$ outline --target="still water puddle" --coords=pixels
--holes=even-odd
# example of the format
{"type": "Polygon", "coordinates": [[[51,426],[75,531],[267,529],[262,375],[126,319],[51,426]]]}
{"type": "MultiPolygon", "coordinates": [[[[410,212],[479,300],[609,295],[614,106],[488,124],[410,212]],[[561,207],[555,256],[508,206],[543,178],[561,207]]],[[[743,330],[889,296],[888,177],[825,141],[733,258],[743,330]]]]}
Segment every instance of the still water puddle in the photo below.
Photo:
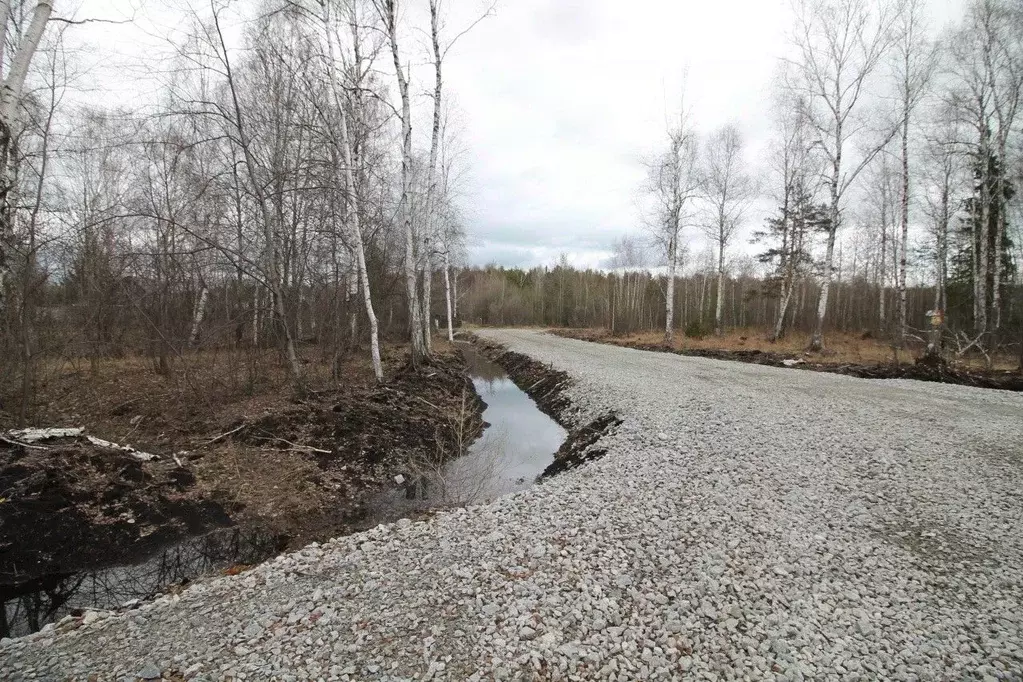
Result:
{"type": "Polygon", "coordinates": [[[231,566],[256,564],[281,552],[287,544],[287,537],[236,527],[216,531],[200,537],[191,538],[171,546],[139,563],[70,574],[50,574],[16,585],[0,585],[0,637],[17,637],[36,631],[46,624],[86,609],[109,610],[147,599],[169,587],[231,566]]]}
{"type": "Polygon", "coordinates": [[[485,503],[507,494],[528,488],[552,461],[556,452],[568,435],[564,429],[540,410],[530,397],[513,383],[501,367],[480,355],[469,344],[457,343],[467,362],[467,369],[476,391],[486,404],[482,417],[488,424],[482,435],[468,447],[465,455],[453,460],[412,464],[410,475],[404,477],[400,488],[382,493],[369,504],[369,516],[374,523],[386,522],[428,509],[485,503]]]}
{"type": "MultiPolygon", "coordinates": [[[[516,386],[500,366],[483,358],[468,344],[458,344],[464,355],[476,391],[487,405],[482,416],[489,425],[480,437],[468,447],[465,455],[452,461],[442,457],[413,464],[399,487],[376,495],[367,505],[367,518],[358,526],[370,527],[434,509],[484,503],[531,486],[548,465],[567,436],[565,430],[540,410],[534,402],[516,386]]],[[[176,544],[138,564],[67,575],[48,575],[20,585],[0,585],[0,637],[22,636],[81,609],[113,609],[133,600],[145,600],[173,585],[237,564],[256,564],[283,551],[288,539],[249,529],[231,528],[176,544]]]]}
{"type": "Polygon", "coordinates": [[[515,385],[500,367],[467,347],[463,350],[476,391],[487,405],[482,418],[490,424],[479,439],[471,446],[467,455],[450,463],[449,468],[455,480],[483,479],[477,487],[471,486],[463,491],[464,495],[476,494],[478,499],[468,501],[488,501],[505,494],[528,488],[553,461],[555,453],[567,437],[566,431],[552,419],[542,412],[529,396],[515,385]]]}

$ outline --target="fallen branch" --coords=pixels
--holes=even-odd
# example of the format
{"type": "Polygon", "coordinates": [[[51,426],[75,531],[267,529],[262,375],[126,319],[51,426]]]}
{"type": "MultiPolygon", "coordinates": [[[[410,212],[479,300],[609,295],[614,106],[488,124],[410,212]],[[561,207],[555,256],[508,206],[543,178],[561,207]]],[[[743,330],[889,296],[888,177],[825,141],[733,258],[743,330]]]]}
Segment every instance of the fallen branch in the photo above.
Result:
{"type": "Polygon", "coordinates": [[[121,445],[92,436],[86,436],[86,439],[92,444],[100,447],[119,450],[131,455],[137,459],[148,462],[158,458],[156,455],[139,450],[129,445],[121,445]]]}
{"type": "Polygon", "coordinates": [[[424,403],[433,408],[439,411],[442,411],[440,407],[439,407],[419,396],[413,396],[415,397],[424,403]]]}
{"type": "Polygon", "coordinates": [[[255,436],[262,440],[279,441],[301,450],[306,450],[322,454],[333,454],[332,450],[327,450],[311,446],[294,443],[283,438],[274,436],[265,437],[255,436]]]}
{"type": "Polygon", "coordinates": [[[83,435],[84,429],[80,427],[73,427],[69,428],[30,428],[8,431],[6,436],[29,443],[58,438],[76,438],[83,435]]]}
{"type": "Polygon", "coordinates": [[[45,450],[49,449],[43,446],[34,445],[0,436],[0,441],[8,444],[25,448],[39,450],[45,450]]]}
{"type": "Polygon", "coordinates": [[[524,392],[528,394],[532,390],[547,379],[550,377],[544,376],[526,389],[524,392]]]}
{"type": "Polygon", "coordinates": [[[202,444],[203,446],[210,445],[228,437],[236,433],[245,428],[250,424],[244,423],[239,426],[227,432],[221,434],[209,440],[202,444]]]}

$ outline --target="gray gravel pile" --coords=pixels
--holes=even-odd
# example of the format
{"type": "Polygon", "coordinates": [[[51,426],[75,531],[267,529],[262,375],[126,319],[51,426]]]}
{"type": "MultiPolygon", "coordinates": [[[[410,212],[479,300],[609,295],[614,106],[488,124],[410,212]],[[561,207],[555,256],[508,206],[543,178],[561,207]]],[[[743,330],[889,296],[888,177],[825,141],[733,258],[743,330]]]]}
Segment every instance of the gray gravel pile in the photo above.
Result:
{"type": "Polygon", "coordinates": [[[876,381],[636,351],[519,331],[493,331],[485,335],[568,372],[578,380],[571,393],[582,419],[615,408],[625,422],[601,443],[610,453],[600,461],[493,504],[445,513],[425,522],[401,522],[286,555],[242,575],[211,580],[137,610],[64,623],[53,630],[0,645],[0,669],[8,679],[143,678],[174,671],[192,680],[520,679],[1023,680],[1023,395],[905,381],[876,381]]]}

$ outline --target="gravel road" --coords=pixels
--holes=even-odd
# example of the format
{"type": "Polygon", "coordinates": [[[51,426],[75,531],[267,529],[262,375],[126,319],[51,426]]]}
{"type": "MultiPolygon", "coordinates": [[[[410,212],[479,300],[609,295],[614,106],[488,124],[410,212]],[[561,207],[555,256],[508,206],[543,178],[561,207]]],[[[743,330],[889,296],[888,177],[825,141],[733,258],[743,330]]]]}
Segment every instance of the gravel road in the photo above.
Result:
{"type": "Polygon", "coordinates": [[[134,611],[72,623],[0,646],[0,679],[132,679],[174,671],[187,678],[208,680],[521,679],[1023,680],[1023,395],[928,383],[881,381],[645,352],[519,331],[486,331],[483,335],[569,372],[578,381],[570,391],[582,420],[614,408],[625,422],[601,443],[610,453],[600,461],[489,505],[441,514],[426,522],[401,522],[289,554],[241,575],[210,580],[134,611]]]}

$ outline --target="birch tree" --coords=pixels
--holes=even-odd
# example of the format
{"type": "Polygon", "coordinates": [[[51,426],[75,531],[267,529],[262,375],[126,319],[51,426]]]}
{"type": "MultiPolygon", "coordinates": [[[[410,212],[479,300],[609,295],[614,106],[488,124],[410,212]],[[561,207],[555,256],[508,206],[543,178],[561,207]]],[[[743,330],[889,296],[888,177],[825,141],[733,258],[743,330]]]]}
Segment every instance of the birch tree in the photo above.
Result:
{"type": "MultiPolygon", "coordinates": [[[[944,312],[948,310],[947,284],[948,280],[949,234],[953,216],[962,199],[960,187],[967,184],[961,149],[962,131],[953,111],[942,105],[938,110],[927,136],[922,176],[924,184],[924,208],[934,240],[934,297],[932,310],[944,312]]],[[[942,348],[941,330],[937,329],[929,342],[927,352],[931,355],[940,355],[942,348]]]]}
{"type": "Polygon", "coordinates": [[[448,309],[448,331],[449,341],[453,338],[451,314],[449,263],[449,245],[445,243],[443,228],[437,229],[436,220],[443,220],[443,198],[439,196],[439,176],[447,171],[438,167],[439,154],[442,143],[443,79],[443,61],[457,40],[492,13],[495,3],[490,3],[479,17],[445,44],[441,41],[442,19],[442,0],[429,0],[430,26],[430,44],[434,78],[431,140],[427,172],[426,227],[422,241],[422,296],[424,343],[427,351],[431,351],[432,295],[433,256],[439,252],[443,259],[446,304],[448,309]],[[441,247],[439,251],[434,245],[435,240],[441,240],[441,247]]]}
{"type": "Polygon", "coordinates": [[[865,202],[865,217],[869,233],[875,240],[874,248],[870,250],[869,256],[874,259],[874,273],[873,280],[877,288],[877,306],[878,332],[884,334],[893,333],[893,340],[897,339],[900,332],[898,326],[893,329],[889,323],[892,310],[889,306],[890,281],[894,281],[896,294],[898,294],[899,272],[897,265],[900,260],[901,249],[898,237],[901,174],[896,167],[896,156],[887,149],[879,154],[864,174],[864,186],[868,196],[865,202]]]}
{"type": "Polygon", "coordinates": [[[706,141],[700,182],[703,199],[707,205],[710,220],[705,224],[705,231],[717,249],[717,293],[715,307],[715,335],[723,335],[723,319],[725,264],[725,252],[735,236],[758,190],[754,177],[747,171],[743,153],[743,137],[737,126],[728,124],[713,133],[706,141]]]}
{"type": "MultiPolygon", "coordinates": [[[[360,191],[354,174],[355,162],[347,103],[338,74],[337,45],[338,41],[336,25],[331,15],[331,0],[320,0],[321,19],[327,50],[325,67],[328,73],[331,94],[338,118],[339,144],[343,169],[335,169],[346,191],[348,228],[351,233],[357,269],[357,276],[370,329],[371,355],[375,375],[378,381],[384,380],[380,354],[378,321],[374,310],[366,262],[360,201],[360,191]]],[[[366,65],[362,63],[360,46],[359,23],[356,6],[352,3],[348,19],[354,56],[353,63],[343,70],[353,75],[349,91],[352,99],[350,110],[360,112],[366,65]]]]}
{"type": "Polygon", "coordinates": [[[924,20],[922,0],[904,0],[896,15],[894,52],[896,57],[894,73],[901,107],[899,127],[900,142],[901,180],[899,204],[900,238],[898,280],[897,278],[898,304],[897,327],[894,340],[896,346],[900,348],[904,346],[907,333],[907,297],[906,284],[911,195],[910,188],[910,165],[909,140],[913,113],[925,94],[934,64],[933,48],[926,36],[926,24],[924,20]]]}
{"type": "Polygon", "coordinates": [[[824,348],[823,331],[830,289],[835,269],[834,257],[837,232],[840,228],[845,194],[860,173],[896,134],[897,126],[886,126],[871,132],[866,95],[871,81],[891,44],[891,7],[885,3],[874,3],[867,0],[799,0],[793,41],[798,57],[791,62],[795,75],[790,84],[804,98],[807,117],[815,132],[814,148],[823,156],[827,166],[823,176],[829,192],[829,222],[815,324],[809,346],[810,350],[818,351],[824,348]],[[848,155],[853,140],[860,142],[862,153],[850,162],[848,155]]]}
{"type": "MultiPolygon", "coordinates": [[[[245,106],[245,95],[257,97],[257,101],[265,105],[267,98],[244,88],[232,54],[224,37],[223,20],[226,6],[212,2],[208,16],[193,13],[191,34],[186,45],[180,47],[181,58],[196,66],[203,76],[195,86],[199,90],[189,95],[180,94],[181,105],[203,125],[214,129],[203,132],[210,137],[224,136],[237,152],[243,173],[238,174],[252,200],[262,248],[261,258],[254,258],[238,252],[215,237],[192,230],[192,235],[204,240],[235,263],[244,265],[269,293],[273,319],[280,332],[281,352],[294,390],[301,395],[305,389],[301,368],[297,352],[286,291],[288,245],[286,239],[283,203],[286,199],[280,169],[269,171],[257,151],[257,140],[254,136],[250,107],[245,106]],[[209,82],[214,80],[223,92],[223,101],[217,101],[210,92],[209,82]]],[[[278,147],[275,153],[263,155],[271,163],[282,163],[284,140],[272,139],[278,147]]],[[[279,77],[276,84],[283,90],[274,95],[293,98],[296,94],[291,83],[283,83],[279,77]]],[[[294,102],[275,102],[279,112],[294,116],[294,102]]]]}
{"type": "Polygon", "coordinates": [[[11,261],[16,240],[14,232],[15,193],[17,181],[17,140],[22,127],[21,114],[25,83],[31,64],[53,11],[53,0],[38,0],[32,13],[32,18],[26,31],[14,45],[8,46],[9,25],[12,20],[12,0],[0,0],[0,25],[3,29],[0,39],[0,47],[10,52],[9,67],[0,84],[0,320],[5,318],[8,307],[8,289],[11,283],[11,261]]]}
{"type": "Polygon", "coordinates": [[[779,93],[774,103],[776,137],[769,152],[772,168],[772,176],[777,180],[775,198],[779,206],[779,217],[769,219],[765,229],[754,233],[754,242],[769,242],[769,248],[757,256],[759,260],[773,265],[778,288],[778,308],[769,338],[774,343],[784,336],[785,324],[797,279],[807,275],[813,262],[810,252],[814,233],[820,230],[819,208],[815,204],[818,170],[809,147],[812,132],[804,115],[805,109],[799,95],[784,90],[779,93]]]}
{"type": "Polygon", "coordinates": [[[426,224],[424,232],[422,251],[423,271],[422,292],[423,324],[424,342],[427,352],[431,351],[432,327],[432,263],[433,251],[435,204],[437,200],[437,162],[440,143],[443,84],[443,57],[440,46],[439,31],[439,0],[429,0],[431,49],[434,71],[434,81],[431,141],[427,173],[426,224]]]}
{"type": "Polygon", "coordinates": [[[417,266],[418,254],[413,226],[412,201],[413,162],[411,104],[409,89],[408,72],[402,62],[398,31],[397,0],[375,0],[376,7],[388,39],[401,103],[399,118],[401,127],[401,184],[399,204],[399,220],[404,229],[405,251],[404,276],[409,315],[412,362],[417,367],[428,357],[428,351],[424,338],[429,332],[429,320],[425,329],[419,293],[417,266]]]}
{"type": "MultiPolygon", "coordinates": [[[[991,100],[997,126],[995,137],[995,151],[1001,171],[996,176],[994,186],[995,197],[1005,197],[1007,187],[1009,139],[1013,133],[1023,96],[1023,8],[1017,3],[1008,3],[995,0],[984,0],[979,9],[985,15],[984,24],[992,47],[985,49],[985,69],[989,81],[991,100]]],[[[1003,262],[1000,253],[1007,230],[1007,210],[999,210],[996,219],[994,244],[997,252],[993,260],[992,287],[992,330],[997,331],[1002,324],[1002,302],[1003,262]]]]}
{"type": "Polygon", "coordinates": [[[697,162],[698,152],[698,139],[687,112],[682,108],[677,122],[668,128],[667,134],[668,148],[649,165],[647,190],[653,201],[654,211],[650,227],[655,241],[664,251],[667,268],[665,296],[665,319],[664,340],[666,344],[672,344],[674,335],[675,303],[675,282],[679,264],[681,232],[690,215],[692,204],[698,195],[699,181],[697,162]]]}

